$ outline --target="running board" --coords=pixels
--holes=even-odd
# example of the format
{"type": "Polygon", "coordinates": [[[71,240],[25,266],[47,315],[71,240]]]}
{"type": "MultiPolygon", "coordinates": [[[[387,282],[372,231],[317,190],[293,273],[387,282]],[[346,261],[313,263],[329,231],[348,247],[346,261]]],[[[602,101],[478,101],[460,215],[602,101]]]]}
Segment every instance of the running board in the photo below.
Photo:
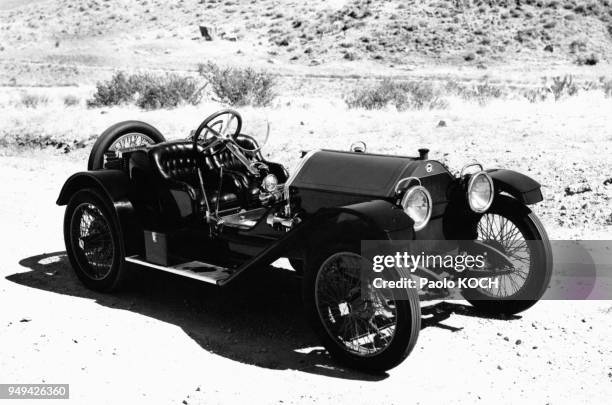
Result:
{"type": "Polygon", "coordinates": [[[148,262],[138,255],[134,255],[125,258],[126,261],[132,263],[159,270],[206,282],[211,284],[220,285],[232,276],[234,270],[227,268],[201,262],[197,261],[193,261],[179,264],[172,266],[166,266],[148,262]]]}

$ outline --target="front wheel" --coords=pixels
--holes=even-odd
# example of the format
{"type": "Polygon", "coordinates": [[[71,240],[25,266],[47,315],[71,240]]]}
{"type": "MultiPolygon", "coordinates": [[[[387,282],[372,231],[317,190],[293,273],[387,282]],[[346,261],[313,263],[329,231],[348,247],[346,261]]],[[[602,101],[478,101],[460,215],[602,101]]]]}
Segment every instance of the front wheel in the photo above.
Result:
{"type": "MultiPolygon", "coordinates": [[[[303,297],[307,316],[314,330],[332,357],[353,368],[373,372],[383,372],[400,364],[408,355],[416,343],[420,329],[420,306],[416,289],[408,289],[397,292],[375,289],[370,285],[364,286],[361,274],[363,257],[358,253],[359,249],[349,245],[338,244],[305,262],[306,266],[303,282],[303,297]]],[[[399,275],[394,272],[390,277],[397,279],[399,275]]]]}
{"type": "Polygon", "coordinates": [[[537,217],[528,207],[511,197],[500,195],[495,200],[488,212],[481,216],[476,225],[479,240],[503,253],[512,265],[509,269],[494,263],[488,263],[488,268],[483,269],[489,272],[499,271],[500,275],[492,278],[498,282],[486,288],[471,288],[462,291],[462,295],[475,307],[486,312],[496,314],[515,314],[530,308],[541,298],[549,284],[552,272],[552,254],[550,242],[542,224],[537,217]]]}

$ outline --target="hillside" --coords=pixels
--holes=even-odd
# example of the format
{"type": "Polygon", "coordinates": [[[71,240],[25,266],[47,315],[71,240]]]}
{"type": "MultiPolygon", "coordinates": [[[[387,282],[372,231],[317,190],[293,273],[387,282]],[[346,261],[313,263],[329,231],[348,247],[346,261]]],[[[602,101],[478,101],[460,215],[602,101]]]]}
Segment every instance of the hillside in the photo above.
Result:
{"type": "Polygon", "coordinates": [[[304,67],[337,65],[344,67],[339,71],[383,68],[388,69],[428,67],[445,65],[479,70],[508,64],[538,66],[607,64],[612,51],[612,5],[610,1],[538,0],[417,0],[313,0],[308,2],[291,0],[180,0],[171,4],[161,0],[52,0],[27,2],[15,7],[16,1],[5,1],[7,10],[0,9],[0,60],[3,64],[3,82],[37,67],[11,69],[6,67],[31,62],[48,64],[47,69],[57,65],[94,66],[127,66],[171,68],[179,69],[206,59],[238,63],[273,64],[290,70],[304,67]],[[199,30],[200,25],[208,27],[213,34],[213,41],[204,41],[199,30]]]}

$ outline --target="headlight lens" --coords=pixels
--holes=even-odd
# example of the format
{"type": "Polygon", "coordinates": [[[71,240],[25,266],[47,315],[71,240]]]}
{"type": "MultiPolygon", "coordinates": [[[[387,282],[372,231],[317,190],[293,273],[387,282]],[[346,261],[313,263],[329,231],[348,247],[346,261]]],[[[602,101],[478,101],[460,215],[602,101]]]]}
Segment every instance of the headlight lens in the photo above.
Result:
{"type": "Polygon", "coordinates": [[[278,186],[278,181],[277,177],[273,174],[269,174],[263,179],[262,183],[262,187],[266,192],[270,193],[276,191],[276,190],[278,186]]]}
{"type": "Polygon", "coordinates": [[[474,212],[480,213],[485,212],[490,207],[493,200],[493,183],[491,177],[485,172],[482,171],[472,175],[468,183],[467,196],[470,207],[474,212]]]}
{"type": "Polygon", "coordinates": [[[414,229],[417,231],[423,229],[427,224],[431,216],[432,206],[432,201],[430,193],[423,186],[415,186],[408,189],[402,199],[402,205],[404,212],[414,220],[414,229]]]}

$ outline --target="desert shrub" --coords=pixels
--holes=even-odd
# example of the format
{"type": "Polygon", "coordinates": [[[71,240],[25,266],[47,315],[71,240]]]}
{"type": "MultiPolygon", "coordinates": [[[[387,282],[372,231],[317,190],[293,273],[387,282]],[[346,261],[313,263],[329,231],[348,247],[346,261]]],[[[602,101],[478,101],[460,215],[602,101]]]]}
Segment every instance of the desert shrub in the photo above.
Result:
{"type": "Polygon", "coordinates": [[[568,96],[572,96],[577,94],[579,89],[577,84],[574,81],[572,75],[566,75],[562,77],[558,76],[552,78],[552,83],[549,87],[550,91],[553,95],[555,100],[556,101],[567,95],[568,96]]]}
{"type": "Polygon", "coordinates": [[[590,53],[592,54],[585,54],[581,55],[576,58],[575,63],[579,65],[585,65],[592,66],[596,65],[599,61],[599,57],[594,53],[590,53]]]}
{"type": "Polygon", "coordinates": [[[483,105],[487,103],[492,99],[502,98],[505,94],[502,88],[485,82],[486,83],[481,83],[474,86],[471,96],[474,99],[480,104],[483,105]]]}
{"type": "Polygon", "coordinates": [[[117,72],[111,79],[105,82],[98,82],[96,86],[96,90],[91,99],[87,100],[87,105],[90,107],[112,106],[127,103],[132,100],[135,93],[135,91],[127,75],[123,72],[117,72]]]}
{"type": "Polygon", "coordinates": [[[593,80],[589,81],[586,81],[582,84],[580,89],[583,91],[589,91],[596,90],[600,87],[600,83],[596,81],[591,81],[593,80]]]}
{"type": "Polygon", "coordinates": [[[23,93],[21,97],[21,105],[27,108],[35,108],[39,106],[49,104],[49,99],[47,96],[27,93],[23,93]]]}
{"type": "Polygon", "coordinates": [[[202,88],[197,80],[191,77],[182,76],[175,74],[153,74],[145,73],[128,75],[123,72],[118,72],[109,80],[105,82],[99,82],[96,87],[96,91],[86,104],[90,107],[113,106],[133,102],[141,108],[150,109],[175,107],[182,103],[197,104],[201,99],[201,92],[202,88]]]}
{"type": "Polygon", "coordinates": [[[550,93],[550,89],[547,87],[538,87],[536,88],[528,89],[522,92],[523,97],[524,97],[531,103],[543,102],[547,99],[550,93]]]}
{"type": "MultiPolygon", "coordinates": [[[[541,86],[523,91],[522,94],[528,101],[532,103],[546,101],[551,94],[556,102],[564,97],[570,97],[578,94],[580,87],[574,80],[571,75],[566,75],[562,77],[558,76],[551,79],[552,83],[548,84],[549,79],[545,79],[544,84],[541,86]]],[[[592,90],[594,85],[593,83],[584,83],[583,89],[588,90],[592,90]]]]}
{"type": "Polygon", "coordinates": [[[407,96],[405,102],[398,105],[398,109],[402,110],[405,109],[442,109],[448,107],[448,102],[440,97],[440,91],[434,87],[432,83],[428,82],[422,82],[413,81],[401,84],[400,86],[400,90],[404,90],[407,96]]]}
{"type": "Polygon", "coordinates": [[[506,91],[502,87],[491,84],[487,82],[478,83],[478,84],[470,86],[465,85],[454,80],[448,80],[445,85],[445,90],[449,93],[460,97],[467,101],[474,101],[483,106],[493,99],[501,98],[506,96],[506,91]]]}
{"type": "Polygon", "coordinates": [[[607,79],[609,80],[603,79],[601,81],[602,89],[606,97],[610,98],[611,96],[612,98],[612,79],[607,79]]]}
{"type": "Polygon", "coordinates": [[[68,95],[64,97],[63,101],[64,105],[68,107],[77,105],[80,103],[80,99],[77,97],[73,95],[68,95]]]}
{"type": "Polygon", "coordinates": [[[136,105],[144,109],[172,108],[184,103],[195,105],[201,100],[201,90],[202,88],[196,80],[190,77],[186,77],[175,74],[169,74],[161,76],[157,75],[144,74],[134,77],[135,84],[134,85],[137,90],[136,105]]]}
{"type": "Polygon", "coordinates": [[[378,83],[370,86],[356,88],[343,98],[349,108],[381,109],[393,104],[398,111],[402,111],[408,109],[437,109],[446,108],[448,103],[444,99],[440,97],[440,92],[434,87],[432,83],[411,81],[409,82],[402,82],[386,79],[378,83]]]}
{"type": "Polygon", "coordinates": [[[349,94],[344,97],[346,103],[349,108],[364,108],[369,110],[385,108],[388,104],[393,103],[397,106],[396,101],[398,94],[394,85],[390,80],[386,80],[378,85],[367,87],[354,88],[349,94]]]}
{"type": "Polygon", "coordinates": [[[85,139],[66,139],[60,136],[51,135],[44,132],[19,130],[18,132],[14,132],[4,133],[0,140],[0,147],[5,148],[16,148],[20,150],[31,149],[56,149],[64,153],[68,153],[74,150],[81,149],[88,147],[96,140],[97,136],[95,135],[85,139]]]}
{"type": "Polygon", "coordinates": [[[218,101],[234,106],[242,106],[246,105],[261,106],[265,106],[270,105],[276,96],[276,81],[270,73],[262,71],[257,71],[251,68],[247,68],[221,67],[211,62],[204,64],[200,64],[198,70],[201,76],[203,76],[211,87],[211,90],[218,99],[218,101]]]}

